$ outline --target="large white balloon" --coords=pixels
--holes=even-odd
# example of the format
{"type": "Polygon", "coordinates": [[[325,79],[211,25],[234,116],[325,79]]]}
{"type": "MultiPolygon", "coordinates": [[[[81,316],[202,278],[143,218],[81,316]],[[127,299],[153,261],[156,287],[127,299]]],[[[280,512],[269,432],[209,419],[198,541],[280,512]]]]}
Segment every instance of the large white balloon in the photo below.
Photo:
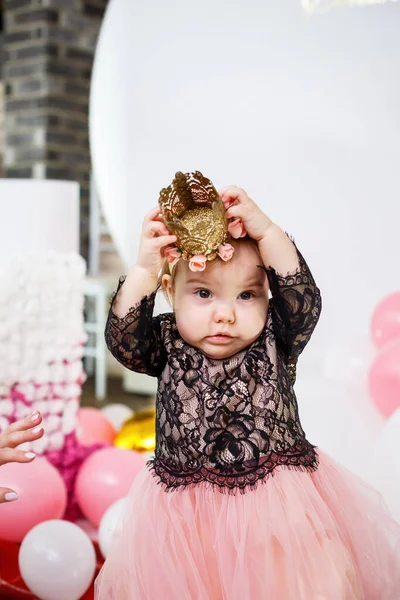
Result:
{"type": "Polygon", "coordinates": [[[94,547],[88,536],[75,524],[61,520],[51,520],[42,523],[33,528],[25,537],[21,545],[19,553],[19,567],[24,582],[33,593],[42,600],[78,600],[86,591],[93,580],[96,564],[96,557],[94,547]]]}
{"type": "Polygon", "coordinates": [[[107,509],[102,518],[99,526],[98,537],[100,550],[105,558],[106,558],[110,548],[114,534],[115,534],[118,524],[127,504],[127,498],[121,498],[114,503],[107,509]]]}
{"type": "Polygon", "coordinates": [[[361,7],[377,4],[381,4],[399,1],[397,0],[302,0],[302,5],[305,10],[314,13],[330,10],[336,7],[344,8],[342,7],[344,6],[352,7],[356,6],[361,7]]]}
{"type": "Polygon", "coordinates": [[[380,299],[400,285],[400,271],[397,267],[400,181],[397,175],[400,150],[400,124],[397,100],[400,94],[400,37],[398,33],[400,2],[363,11],[343,10],[310,18],[301,8],[299,0],[258,0],[246,1],[204,0],[201,4],[178,0],[172,4],[163,0],[110,0],[98,41],[93,74],[90,104],[90,139],[95,177],[110,230],[127,266],[135,262],[142,217],[157,201],[160,189],[170,182],[176,170],[201,170],[219,186],[235,183],[244,186],[270,216],[295,236],[323,291],[324,309],[316,337],[324,341],[341,341],[341,336],[367,332],[371,312],[380,299]]]}

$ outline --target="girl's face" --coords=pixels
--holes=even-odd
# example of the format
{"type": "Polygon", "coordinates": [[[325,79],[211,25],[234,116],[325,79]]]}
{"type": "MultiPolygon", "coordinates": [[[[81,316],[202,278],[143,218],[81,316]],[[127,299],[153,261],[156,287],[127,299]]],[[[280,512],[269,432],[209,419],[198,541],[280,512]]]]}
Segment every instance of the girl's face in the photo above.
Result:
{"type": "Polygon", "coordinates": [[[265,271],[257,265],[262,265],[262,261],[255,244],[243,242],[235,244],[234,256],[229,262],[225,263],[218,259],[208,264],[204,272],[193,272],[189,269],[187,261],[180,260],[176,267],[176,272],[173,282],[169,275],[164,275],[163,282],[170,300],[174,309],[177,326],[181,336],[186,342],[195,347],[211,358],[220,359],[228,358],[250,345],[261,333],[266,322],[268,307],[268,282],[265,271]]]}

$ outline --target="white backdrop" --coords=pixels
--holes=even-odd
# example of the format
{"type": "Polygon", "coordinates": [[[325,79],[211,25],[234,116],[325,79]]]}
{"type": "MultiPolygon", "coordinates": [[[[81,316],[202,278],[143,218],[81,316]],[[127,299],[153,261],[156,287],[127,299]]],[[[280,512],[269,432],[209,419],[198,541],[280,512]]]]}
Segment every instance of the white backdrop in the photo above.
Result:
{"type": "Polygon", "coordinates": [[[294,236],[309,263],[322,290],[324,309],[317,331],[301,362],[298,390],[301,410],[312,438],[353,468],[365,457],[383,423],[365,392],[367,360],[373,353],[368,341],[369,316],[379,299],[400,287],[399,251],[400,193],[399,163],[400,151],[400,4],[389,3],[361,9],[341,9],[313,17],[302,11],[299,0],[203,0],[199,2],[153,0],[111,0],[104,21],[95,58],[90,105],[90,137],[95,175],[103,207],[115,240],[127,267],[134,264],[142,217],[157,201],[160,188],[168,185],[177,170],[202,170],[218,187],[233,183],[245,188],[271,217],[294,236]],[[329,364],[325,367],[336,387],[319,385],[316,366],[326,356],[329,364]]]}

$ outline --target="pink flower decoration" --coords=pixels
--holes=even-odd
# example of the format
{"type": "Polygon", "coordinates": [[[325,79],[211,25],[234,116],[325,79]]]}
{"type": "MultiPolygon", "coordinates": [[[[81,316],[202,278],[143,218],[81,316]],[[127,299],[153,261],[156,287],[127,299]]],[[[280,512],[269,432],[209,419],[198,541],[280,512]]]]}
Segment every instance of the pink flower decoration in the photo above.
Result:
{"type": "Polygon", "coordinates": [[[233,246],[229,244],[221,244],[218,248],[218,254],[220,258],[224,261],[228,261],[232,258],[234,251],[235,250],[233,246]]]}
{"type": "Polygon", "coordinates": [[[171,266],[173,266],[178,262],[181,257],[181,253],[179,251],[176,247],[167,247],[164,252],[166,258],[168,262],[171,266]]]}
{"type": "Polygon", "coordinates": [[[197,271],[201,271],[205,270],[206,266],[207,259],[205,255],[196,255],[191,258],[189,262],[189,267],[192,271],[196,272],[197,271]]]}
{"type": "Polygon", "coordinates": [[[246,236],[247,232],[240,218],[237,218],[228,224],[228,230],[231,236],[235,239],[241,238],[246,236]]]}

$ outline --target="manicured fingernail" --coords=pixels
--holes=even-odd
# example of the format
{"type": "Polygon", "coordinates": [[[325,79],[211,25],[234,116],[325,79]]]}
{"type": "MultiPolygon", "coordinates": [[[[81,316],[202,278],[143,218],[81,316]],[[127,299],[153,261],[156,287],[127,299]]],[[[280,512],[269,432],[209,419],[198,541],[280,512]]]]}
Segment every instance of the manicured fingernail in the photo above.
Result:
{"type": "Polygon", "coordinates": [[[32,428],[32,433],[34,433],[35,434],[40,432],[42,428],[39,425],[37,428],[36,426],[33,430],[32,428]]]}
{"type": "Polygon", "coordinates": [[[25,457],[29,459],[32,459],[36,457],[35,453],[31,452],[27,452],[26,454],[25,452],[25,457]]]}
{"type": "Polygon", "coordinates": [[[13,492],[9,492],[5,494],[5,500],[8,501],[13,501],[18,499],[18,497],[17,493],[13,492]]]}
{"type": "Polygon", "coordinates": [[[31,420],[35,421],[39,417],[39,413],[38,411],[34,411],[31,416],[31,420]]]}

